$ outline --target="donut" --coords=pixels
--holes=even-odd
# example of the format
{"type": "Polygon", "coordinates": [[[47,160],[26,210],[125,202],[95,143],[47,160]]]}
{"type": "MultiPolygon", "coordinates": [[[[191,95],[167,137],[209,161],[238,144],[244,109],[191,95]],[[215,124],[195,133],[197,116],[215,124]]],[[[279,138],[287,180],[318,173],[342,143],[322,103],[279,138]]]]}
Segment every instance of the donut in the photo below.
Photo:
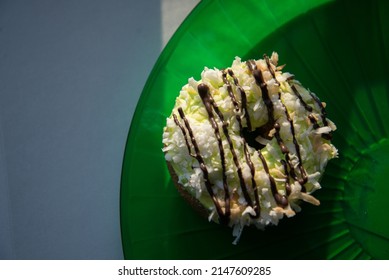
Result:
{"type": "Polygon", "coordinates": [[[192,77],[179,93],[172,111],[163,130],[162,148],[169,171],[178,190],[189,203],[210,221],[231,227],[237,244],[244,227],[252,225],[262,229],[269,225],[276,225],[284,216],[291,217],[301,210],[302,201],[317,205],[321,203],[311,194],[321,188],[320,182],[328,161],[337,157],[338,151],[331,142],[336,126],[327,116],[325,104],[314,93],[307,89],[290,73],[282,72],[284,65],[278,67],[278,54],[273,52],[271,56],[264,55],[261,59],[243,61],[237,56],[230,67],[223,69],[205,67],[201,74],[201,78],[198,82],[192,77]]]}

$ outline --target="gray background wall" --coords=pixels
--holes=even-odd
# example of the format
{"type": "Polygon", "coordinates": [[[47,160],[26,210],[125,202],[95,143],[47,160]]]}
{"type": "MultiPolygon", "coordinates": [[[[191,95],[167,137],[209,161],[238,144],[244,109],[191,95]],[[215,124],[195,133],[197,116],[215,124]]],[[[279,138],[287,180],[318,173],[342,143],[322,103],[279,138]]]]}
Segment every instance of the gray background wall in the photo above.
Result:
{"type": "Polygon", "coordinates": [[[0,0],[0,259],[123,259],[121,244],[119,216],[119,197],[121,166],[126,138],[136,104],[149,73],[164,46],[174,31],[198,1],[160,0],[92,0],[44,1],[0,0]]]}

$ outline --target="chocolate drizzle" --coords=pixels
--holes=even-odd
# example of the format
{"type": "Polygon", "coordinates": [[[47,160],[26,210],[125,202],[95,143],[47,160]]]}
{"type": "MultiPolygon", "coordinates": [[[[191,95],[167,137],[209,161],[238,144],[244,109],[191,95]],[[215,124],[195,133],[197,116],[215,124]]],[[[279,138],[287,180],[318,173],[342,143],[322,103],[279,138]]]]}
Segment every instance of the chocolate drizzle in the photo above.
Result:
{"type": "MultiPolygon", "coordinates": [[[[308,179],[305,169],[304,169],[301,156],[299,143],[297,142],[293,121],[290,117],[290,116],[287,109],[284,104],[284,106],[285,114],[287,119],[290,124],[290,130],[292,135],[293,143],[295,147],[296,153],[298,160],[298,167],[300,171],[301,178],[296,180],[300,183],[300,184],[302,188],[301,191],[306,193],[306,189],[304,185],[307,183],[308,179]]],[[[292,166],[292,164],[289,165],[292,166]]]]}
{"type": "Polygon", "coordinates": [[[289,176],[288,166],[285,160],[282,159],[281,162],[282,166],[283,164],[284,172],[286,177],[285,186],[286,195],[289,196],[291,192],[291,190],[289,176]]]}
{"type": "Polygon", "coordinates": [[[248,131],[251,131],[252,129],[249,113],[247,109],[247,97],[245,92],[241,86],[240,85],[238,80],[231,69],[228,69],[228,73],[233,79],[235,85],[238,89],[240,93],[241,97],[241,103],[242,111],[246,120],[246,123],[248,131]]]}
{"type": "Polygon", "coordinates": [[[272,130],[274,126],[275,121],[274,120],[274,108],[272,100],[270,98],[268,91],[267,86],[264,80],[263,75],[261,70],[257,68],[255,61],[251,60],[247,61],[248,66],[253,75],[257,85],[261,88],[262,96],[263,101],[267,109],[267,113],[268,119],[266,123],[262,126],[257,129],[256,128],[257,133],[263,137],[264,138],[269,140],[272,138],[269,134],[270,130],[272,130]]]}
{"type": "Polygon", "coordinates": [[[276,77],[275,72],[270,62],[269,57],[265,54],[264,53],[264,58],[266,62],[268,69],[271,74],[273,78],[276,82],[277,85],[281,85],[280,84],[277,80],[276,77]]]}
{"type": "Polygon", "coordinates": [[[274,127],[276,131],[275,134],[275,136],[283,154],[285,154],[289,153],[289,149],[287,148],[283,142],[283,141],[280,136],[280,125],[277,123],[275,123],[274,127]]]}
{"type": "Polygon", "coordinates": [[[243,144],[244,146],[244,150],[246,162],[249,167],[251,176],[251,182],[254,193],[255,201],[256,205],[254,206],[254,210],[256,214],[254,217],[259,217],[260,215],[260,204],[258,190],[255,179],[255,168],[252,161],[251,162],[251,157],[248,151],[246,141],[245,143],[245,139],[243,144]]]}
{"type": "Polygon", "coordinates": [[[188,152],[192,157],[196,157],[196,155],[192,154],[191,150],[191,146],[190,146],[187,138],[187,134],[185,128],[182,126],[177,117],[174,113],[173,116],[175,122],[178,127],[179,125],[179,127],[183,134],[184,138],[188,151],[188,152]]]}
{"type": "MultiPolygon", "coordinates": [[[[323,125],[324,126],[328,126],[328,122],[326,116],[327,115],[326,112],[325,108],[323,104],[317,96],[313,93],[309,91],[309,93],[312,98],[316,103],[319,107],[321,111],[321,117],[323,125]]],[[[332,138],[332,133],[324,133],[323,132],[322,137],[327,140],[331,140],[332,138]]]]}
{"type": "Polygon", "coordinates": [[[196,140],[195,139],[193,132],[187,119],[181,107],[179,107],[178,110],[180,116],[184,123],[195,151],[195,155],[194,156],[197,160],[202,171],[206,188],[214,204],[219,217],[220,223],[223,224],[228,224],[230,213],[229,211],[223,212],[222,208],[213,191],[212,184],[209,178],[209,173],[204,161],[203,157],[202,157],[196,140]]]}
{"type": "Polygon", "coordinates": [[[228,93],[230,97],[234,107],[236,115],[236,117],[240,125],[240,128],[242,128],[241,117],[240,119],[239,109],[239,105],[237,101],[233,92],[232,87],[230,83],[227,78],[227,73],[224,69],[222,72],[222,77],[223,81],[227,88],[228,93]]]}
{"type": "Polygon", "coordinates": [[[273,177],[270,173],[269,168],[265,159],[262,154],[260,150],[258,150],[258,154],[261,161],[264,169],[268,177],[270,184],[272,194],[278,206],[285,207],[288,205],[288,202],[286,197],[279,194],[276,185],[276,183],[273,177]]]}
{"type": "Polygon", "coordinates": [[[312,112],[313,108],[304,101],[301,95],[297,89],[296,88],[294,84],[290,84],[290,86],[293,92],[298,98],[300,101],[300,102],[305,109],[306,110],[309,112],[312,112]]]}
{"type": "MultiPolygon", "coordinates": [[[[221,161],[222,167],[223,188],[225,193],[225,203],[226,215],[229,216],[230,214],[230,198],[228,186],[227,184],[226,165],[225,153],[224,150],[220,133],[218,124],[217,124],[212,111],[212,106],[220,118],[222,115],[218,109],[213,99],[209,93],[209,87],[203,83],[198,86],[198,92],[202,100],[208,114],[209,120],[214,130],[216,138],[218,143],[221,161]]],[[[223,131],[227,130],[227,125],[223,120],[223,131]]]]}
{"type": "Polygon", "coordinates": [[[328,122],[326,118],[326,112],[325,108],[323,104],[320,100],[316,95],[309,91],[309,93],[312,98],[317,104],[319,107],[321,111],[321,115],[322,121],[324,126],[327,126],[328,124],[328,122]]]}

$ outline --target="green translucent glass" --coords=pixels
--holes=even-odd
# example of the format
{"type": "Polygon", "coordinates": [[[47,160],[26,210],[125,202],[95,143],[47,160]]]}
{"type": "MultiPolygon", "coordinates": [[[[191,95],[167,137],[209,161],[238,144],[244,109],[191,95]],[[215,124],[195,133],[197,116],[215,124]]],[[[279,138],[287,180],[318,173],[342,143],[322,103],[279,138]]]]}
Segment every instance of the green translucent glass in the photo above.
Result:
{"type": "Polygon", "coordinates": [[[386,207],[389,195],[389,86],[389,1],[382,0],[368,1],[319,1],[255,0],[249,1],[202,1],[192,12],[177,31],[159,58],[144,88],[132,122],[123,162],[121,193],[121,219],[123,250],[126,259],[372,259],[389,259],[389,222],[386,207]],[[230,65],[236,55],[244,59],[261,57],[265,53],[270,54],[274,50],[280,54],[280,64],[287,63],[285,71],[289,71],[327,103],[328,117],[338,125],[333,141],[340,153],[339,158],[330,162],[322,182],[322,189],[315,193],[322,203],[319,207],[302,204],[302,212],[290,219],[284,218],[277,227],[270,227],[263,231],[251,228],[245,230],[238,245],[234,247],[231,229],[222,227],[203,219],[179,196],[170,178],[161,149],[162,131],[180,89],[191,76],[198,78],[204,66],[222,68],[230,65]]]}

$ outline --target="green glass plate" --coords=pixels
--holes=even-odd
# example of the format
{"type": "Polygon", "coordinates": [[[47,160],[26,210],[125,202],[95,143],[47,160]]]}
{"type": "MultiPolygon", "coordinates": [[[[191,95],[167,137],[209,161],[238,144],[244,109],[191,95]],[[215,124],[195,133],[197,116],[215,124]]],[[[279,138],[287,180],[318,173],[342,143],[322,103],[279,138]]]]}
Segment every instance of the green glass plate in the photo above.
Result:
{"type": "Polygon", "coordinates": [[[193,10],[174,35],[157,61],[144,88],[133,118],[124,157],[120,197],[122,241],[125,259],[389,259],[389,222],[386,206],[389,196],[389,64],[389,0],[360,1],[345,0],[337,1],[324,0],[320,1],[257,0],[247,1],[203,1],[193,10]],[[323,188],[315,193],[322,203],[319,207],[303,204],[301,213],[290,219],[284,218],[277,227],[270,227],[263,231],[252,228],[245,229],[238,245],[232,245],[232,231],[203,219],[179,196],[170,178],[161,149],[162,130],[173,107],[176,96],[189,77],[199,78],[204,66],[223,68],[229,66],[236,55],[244,59],[259,58],[265,53],[270,54],[274,50],[280,54],[280,64],[287,63],[285,70],[295,74],[298,79],[327,103],[328,117],[337,124],[338,129],[334,134],[334,143],[340,151],[339,158],[330,162],[322,182],[323,188]]]}

